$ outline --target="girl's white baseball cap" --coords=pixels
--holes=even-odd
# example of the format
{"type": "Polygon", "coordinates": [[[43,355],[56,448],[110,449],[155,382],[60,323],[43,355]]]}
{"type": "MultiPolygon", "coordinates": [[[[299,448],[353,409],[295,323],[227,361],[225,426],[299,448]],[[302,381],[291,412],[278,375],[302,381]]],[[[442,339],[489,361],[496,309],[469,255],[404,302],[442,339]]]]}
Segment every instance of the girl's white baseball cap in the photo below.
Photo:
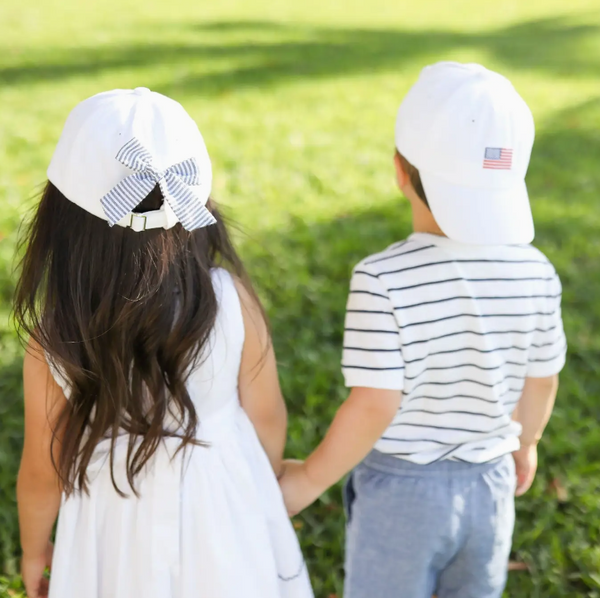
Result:
{"type": "Polygon", "coordinates": [[[526,244],[534,239],[534,228],[525,179],[534,139],[534,121],[528,106],[506,78],[479,65],[442,62],[424,68],[415,84],[409,91],[398,111],[395,135],[397,149],[419,172],[431,211],[443,232],[450,238],[463,243],[479,245],[526,244]]]}
{"type": "Polygon", "coordinates": [[[69,115],[47,171],[48,178],[67,199],[110,224],[129,227],[138,232],[152,228],[170,228],[179,222],[189,231],[215,222],[206,205],[211,189],[212,177],[211,162],[202,136],[196,124],[179,103],[144,87],[132,90],[119,89],[97,94],[78,104],[69,115]],[[160,186],[165,200],[161,209],[140,214],[132,211],[156,185],[160,186]]]}

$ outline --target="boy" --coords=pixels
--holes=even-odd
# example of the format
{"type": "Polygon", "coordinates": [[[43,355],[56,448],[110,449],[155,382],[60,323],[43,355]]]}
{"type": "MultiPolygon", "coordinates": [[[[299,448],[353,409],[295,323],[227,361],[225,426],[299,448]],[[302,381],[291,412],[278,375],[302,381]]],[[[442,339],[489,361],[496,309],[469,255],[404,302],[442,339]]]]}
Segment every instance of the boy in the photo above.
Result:
{"type": "Polygon", "coordinates": [[[354,269],[347,309],[342,368],[347,386],[352,389],[321,445],[302,463],[290,462],[280,483],[291,515],[303,509],[354,467],[347,485],[346,598],[431,598],[500,598],[505,584],[514,520],[514,494],[521,495],[531,486],[537,466],[536,447],[551,413],[567,348],[560,315],[561,284],[550,262],[532,246],[533,223],[524,180],[533,143],[534,127],[531,112],[507,79],[478,65],[439,63],[425,68],[401,105],[397,118],[395,167],[399,186],[413,210],[414,235],[363,261],[354,269]]]}

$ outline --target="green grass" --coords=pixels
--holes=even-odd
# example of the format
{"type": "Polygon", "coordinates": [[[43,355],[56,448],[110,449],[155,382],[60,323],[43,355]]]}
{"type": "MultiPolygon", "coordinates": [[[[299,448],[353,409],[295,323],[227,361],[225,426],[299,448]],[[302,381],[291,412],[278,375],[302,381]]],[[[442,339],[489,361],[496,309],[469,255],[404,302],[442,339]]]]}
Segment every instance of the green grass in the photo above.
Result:
{"type": "MultiPolygon", "coordinates": [[[[115,0],[80,2],[73,0],[3,1],[0,6],[0,571],[0,598],[19,595],[16,571],[18,549],[14,486],[22,437],[20,350],[8,318],[14,282],[13,257],[17,227],[31,205],[67,113],[80,99],[109,88],[145,85],[180,100],[200,125],[214,162],[215,194],[244,229],[237,239],[270,313],[284,390],[292,412],[289,455],[303,456],[316,444],[345,394],[339,368],[343,315],[350,270],[359,259],[410,233],[408,207],[394,190],[391,160],[395,110],[423,65],[441,59],[482,62],[510,77],[535,112],[538,133],[528,180],[538,232],[536,243],[555,262],[564,284],[564,319],[571,347],[556,410],[542,446],[539,476],[531,492],[519,501],[513,557],[529,564],[529,572],[511,573],[507,594],[514,598],[600,597],[600,333],[600,13],[596,0],[509,0],[486,4],[475,0],[347,3],[318,0],[222,0],[218,2],[115,0]],[[554,479],[568,490],[567,500],[558,501],[554,479]]],[[[338,488],[298,519],[297,525],[311,569],[317,598],[342,594],[343,519],[338,488]]]]}

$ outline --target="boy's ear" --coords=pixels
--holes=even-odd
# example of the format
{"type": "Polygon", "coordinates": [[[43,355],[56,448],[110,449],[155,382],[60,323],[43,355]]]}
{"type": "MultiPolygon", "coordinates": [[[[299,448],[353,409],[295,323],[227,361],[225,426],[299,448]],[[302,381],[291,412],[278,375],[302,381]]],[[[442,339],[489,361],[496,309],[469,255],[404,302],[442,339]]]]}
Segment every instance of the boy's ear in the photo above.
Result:
{"type": "Polygon", "coordinates": [[[404,169],[399,155],[397,150],[394,155],[394,163],[396,174],[396,178],[398,186],[402,191],[410,181],[409,176],[404,169]]]}

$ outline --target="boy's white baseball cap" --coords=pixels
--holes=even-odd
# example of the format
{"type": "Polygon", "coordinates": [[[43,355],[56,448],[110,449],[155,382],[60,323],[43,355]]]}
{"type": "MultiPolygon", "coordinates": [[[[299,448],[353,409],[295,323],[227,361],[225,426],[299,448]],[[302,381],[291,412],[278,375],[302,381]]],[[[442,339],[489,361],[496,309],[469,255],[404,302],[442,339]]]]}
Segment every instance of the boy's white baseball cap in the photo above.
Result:
{"type": "Polygon", "coordinates": [[[398,111],[395,135],[397,149],[419,172],[430,209],[443,232],[450,238],[463,243],[479,245],[520,244],[530,243],[534,237],[534,228],[525,179],[534,139],[534,122],[529,108],[506,78],[479,65],[442,62],[424,68],[415,84],[409,91],[398,111]]]}
{"type": "Polygon", "coordinates": [[[115,90],[97,94],[85,100],[75,107],[68,117],[47,172],[48,178],[67,199],[110,224],[129,227],[138,232],[152,228],[171,228],[180,221],[186,229],[191,230],[214,223],[215,219],[205,207],[210,194],[212,179],[211,162],[202,136],[196,124],[178,102],[146,88],[138,88],[133,90],[115,90]],[[158,183],[165,199],[161,209],[141,214],[132,211],[158,183]]]}

